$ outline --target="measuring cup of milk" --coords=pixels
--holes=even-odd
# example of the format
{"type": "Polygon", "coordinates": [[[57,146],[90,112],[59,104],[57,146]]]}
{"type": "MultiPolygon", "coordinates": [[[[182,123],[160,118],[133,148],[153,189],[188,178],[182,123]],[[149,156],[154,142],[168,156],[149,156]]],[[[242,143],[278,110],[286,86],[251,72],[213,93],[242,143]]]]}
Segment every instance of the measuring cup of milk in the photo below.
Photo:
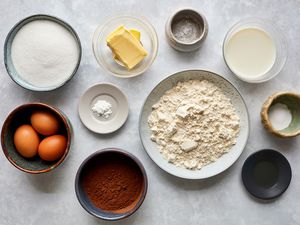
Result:
{"type": "Polygon", "coordinates": [[[241,80],[251,83],[258,83],[266,81],[276,76],[281,70],[286,62],[287,54],[287,46],[285,38],[278,28],[271,23],[273,22],[262,19],[254,18],[243,20],[235,24],[227,33],[223,45],[223,56],[226,63],[230,70],[241,80]]]}

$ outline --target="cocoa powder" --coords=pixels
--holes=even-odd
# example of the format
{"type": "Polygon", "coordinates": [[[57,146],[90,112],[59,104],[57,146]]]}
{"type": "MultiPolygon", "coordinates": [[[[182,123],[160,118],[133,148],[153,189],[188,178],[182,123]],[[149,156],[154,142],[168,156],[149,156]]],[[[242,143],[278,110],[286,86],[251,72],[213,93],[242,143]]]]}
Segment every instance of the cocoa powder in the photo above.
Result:
{"type": "Polygon", "coordinates": [[[94,162],[86,169],[85,174],[82,180],[83,187],[88,197],[94,205],[94,206],[103,210],[119,212],[129,210],[135,206],[141,195],[144,185],[143,175],[142,174],[139,167],[130,159],[121,155],[118,155],[109,153],[105,153],[94,162]]]}

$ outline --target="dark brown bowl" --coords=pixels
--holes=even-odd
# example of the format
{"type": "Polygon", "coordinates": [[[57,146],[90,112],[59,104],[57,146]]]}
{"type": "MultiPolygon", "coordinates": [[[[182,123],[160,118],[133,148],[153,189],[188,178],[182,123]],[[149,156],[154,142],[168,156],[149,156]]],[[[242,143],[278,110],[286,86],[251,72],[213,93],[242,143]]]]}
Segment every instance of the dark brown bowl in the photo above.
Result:
{"type": "Polygon", "coordinates": [[[148,184],[146,171],[145,170],[139,159],[130,153],[121,149],[115,148],[107,148],[98,151],[92,154],[83,161],[78,170],[76,175],[75,184],[75,189],[77,198],[82,207],[89,213],[94,216],[101,219],[111,221],[119,220],[128,217],[138,210],[142,204],[145,198],[147,191],[148,184]],[[129,161],[141,172],[143,183],[142,189],[140,194],[136,201],[133,203],[134,205],[126,208],[126,210],[121,210],[117,212],[112,212],[100,209],[95,206],[91,201],[87,195],[82,185],[84,176],[86,175],[91,165],[96,165],[93,163],[100,163],[98,162],[108,155],[115,157],[121,157],[129,161]]]}
{"type": "Polygon", "coordinates": [[[20,170],[32,174],[36,174],[48,172],[52,170],[62,163],[66,157],[69,151],[71,143],[72,135],[72,127],[69,121],[65,115],[59,110],[49,105],[42,103],[28,103],[20,106],[13,110],[8,116],[4,122],[1,133],[1,143],[3,151],[6,157],[10,162],[13,165],[20,170]],[[60,120],[60,124],[64,124],[60,128],[58,133],[64,135],[67,139],[67,147],[63,155],[59,160],[51,162],[47,162],[43,160],[37,156],[29,159],[24,157],[19,154],[14,145],[13,137],[15,132],[18,127],[24,124],[30,124],[30,116],[34,110],[46,110],[52,113],[60,120]]]}

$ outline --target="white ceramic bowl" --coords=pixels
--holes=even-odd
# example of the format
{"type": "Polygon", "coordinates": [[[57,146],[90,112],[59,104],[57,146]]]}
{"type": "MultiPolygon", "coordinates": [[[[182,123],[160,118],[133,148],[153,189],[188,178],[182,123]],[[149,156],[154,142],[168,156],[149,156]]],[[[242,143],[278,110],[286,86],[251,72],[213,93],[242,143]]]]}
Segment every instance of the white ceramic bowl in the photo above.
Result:
{"type": "Polygon", "coordinates": [[[241,154],[246,144],[249,134],[249,121],[247,108],[242,97],[235,87],[227,80],[221,76],[208,71],[198,70],[192,70],[188,71],[183,71],[172,75],[160,82],[151,92],[147,98],[141,111],[139,125],[140,138],[146,151],[152,160],[162,169],[175,176],[188,179],[202,179],[214,176],[222,172],[231,166],[238,158],[241,154]],[[152,105],[156,103],[166,91],[172,88],[180,81],[186,81],[191,79],[207,80],[213,83],[223,91],[226,96],[230,98],[240,118],[240,131],[238,136],[236,145],[234,145],[230,151],[222,156],[216,161],[207,165],[200,170],[189,170],[184,168],[178,167],[164,159],[161,153],[160,153],[156,144],[150,140],[151,132],[148,126],[148,118],[152,110],[152,105]]]}
{"type": "Polygon", "coordinates": [[[79,105],[79,115],[82,122],[87,128],[96,133],[104,134],[111,133],[119,129],[125,122],[128,116],[129,110],[129,106],[127,98],[123,92],[117,87],[111,84],[105,83],[100,83],[102,84],[97,84],[89,88],[83,95],[80,100],[79,105]],[[92,110],[93,105],[99,100],[104,100],[108,102],[112,105],[112,113],[108,119],[97,116],[92,110]]]}

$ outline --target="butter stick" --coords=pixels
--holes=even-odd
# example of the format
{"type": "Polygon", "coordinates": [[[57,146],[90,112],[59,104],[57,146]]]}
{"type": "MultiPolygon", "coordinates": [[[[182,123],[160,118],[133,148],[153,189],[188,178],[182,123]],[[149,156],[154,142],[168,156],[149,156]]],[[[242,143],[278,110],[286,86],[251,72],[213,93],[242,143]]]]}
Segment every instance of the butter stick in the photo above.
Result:
{"type": "Polygon", "coordinates": [[[147,54],[147,52],[142,45],[139,40],[139,35],[138,37],[136,32],[134,35],[132,31],[126,29],[124,26],[120,26],[109,35],[106,40],[108,45],[114,54],[116,59],[120,60],[128,69],[131,69],[135,67],[138,63],[142,61],[147,54]]]}

